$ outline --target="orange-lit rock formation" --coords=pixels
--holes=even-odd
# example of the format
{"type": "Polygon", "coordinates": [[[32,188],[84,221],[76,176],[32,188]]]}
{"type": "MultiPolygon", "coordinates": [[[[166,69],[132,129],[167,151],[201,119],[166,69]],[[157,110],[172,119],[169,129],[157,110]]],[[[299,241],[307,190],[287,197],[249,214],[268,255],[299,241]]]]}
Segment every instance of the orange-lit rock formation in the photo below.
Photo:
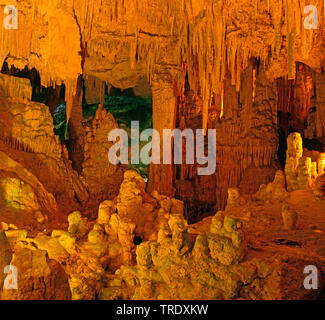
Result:
{"type": "MultiPolygon", "coordinates": [[[[203,299],[314,299],[322,293],[323,280],[316,292],[303,289],[303,267],[309,264],[317,265],[320,275],[324,274],[325,214],[325,44],[323,0],[190,0],[186,1],[166,0],[77,0],[16,0],[11,3],[17,7],[18,29],[9,29],[0,23],[0,210],[0,268],[11,263],[26,273],[17,292],[2,291],[2,299],[203,299]],[[107,140],[110,130],[128,126],[105,104],[112,89],[152,99],[152,125],[162,137],[164,129],[216,129],[216,172],[208,176],[197,176],[198,162],[185,164],[185,142],[182,147],[183,164],[150,164],[146,179],[126,165],[108,163],[108,151],[113,144],[107,140]],[[64,137],[57,136],[53,118],[59,106],[65,109],[66,118],[61,119],[59,127],[64,129],[64,137]],[[304,8],[314,5],[318,14],[317,28],[308,28],[311,18],[304,8]],[[32,291],[34,284],[40,282],[43,286],[32,291]]],[[[6,1],[0,1],[0,22],[5,18],[6,1]]]]}
{"type": "MultiPolygon", "coordinates": [[[[324,65],[323,2],[319,0],[293,2],[288,0],[266,1],[228,1],[153,2],[123,1],[113,0],[103,3],[93,0],[76,2],[70,1],[49,4],[45,1],[17,1],[17,9],[22,12],[18,30],[0,30],[2,60],[21,69],[27,65],[29,69],[35,68],[39,72],[42,85],[47,86],[64,83],[66,87],[67,112],[70,116],[79,75],[92,80],[86,83],[96,83],[97,95],[101,102],[102,82],[122,88],[134,87],[144,75],[150,80],[153,96],[154,127],[158,129],[165,127],[173,128],[180,119],[177,112],[176,99],[188,90],[184,86],[186,73],[189,88],[202,102],[194,102],[194,110],[204,128],[214,126],[218,129],[220,162],[215,179],[224,181],[224,186],[218,190],[215,201],[221,209],[225,206],[227,186],[238,185],[251,163],[260,168],[269,167],[276,153],[276,130],[266,130],[275,123],[277,98],[276,79],[288,77],[288,81],[298,82],[292,85],[297,108],[293,107],[298,119],[303,119],[308,110],[313,87],[318,92],[324,91],[321,70],[324,65]],[[304,29],[305,5],[314,5],[318,8],[319,26],[317,30],[304,29]],[[258,139],[260,132],[253,133],[255,123],[257,127],[262,120],[264,131],[271,136],[267,139],[258,139]],[[301,65],[296,69],[296,62],[303,63],[314,71],[305,72],[306,68],[301,65]],[[258,61],[251,64],[251,57],[255,57],[258,61]],[[69,32],[65,32],[66,25],[70,27],[69,32]],[[227,147],[237,151],[231,153],[227,147]],[[240,165],[232,166],[239,161],[240,165]]],[[[173,192],[173,167],[156,168],[152,166],[151,177],[154,182],[153,191],[161,184],[158,189],[171,196],[173,192]],[[156,180],[156,176],[165,178],[156,180]]],[[[322,139],[324,132],[324,104],[322,94],[316,96],[316,121],[315,136],[322,139]]],[[[195,182],[189,173],[182,179],[191,182],[192,188],[201,187],[201,182],[195,182]]],[[[293,110],[282,105],[280,110],[289,111],[293,110]]],[[[262,182],[270,182],[271,174],[262,182]]],[[[180,191],[180,195],[186,197],[186,191],[180,191]]],[[[281,100],[284,93],[280,84],[281,100]]],[[[213,186],[214,182],[202,182],[213,186]]],[[[254,192],[260,186],[256,183],[254,192]]]]}

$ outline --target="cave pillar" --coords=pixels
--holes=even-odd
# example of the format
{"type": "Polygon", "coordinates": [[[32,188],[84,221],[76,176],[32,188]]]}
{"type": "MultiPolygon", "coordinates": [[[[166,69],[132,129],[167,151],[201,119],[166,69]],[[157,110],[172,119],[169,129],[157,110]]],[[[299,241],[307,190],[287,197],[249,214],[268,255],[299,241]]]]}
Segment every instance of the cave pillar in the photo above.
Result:
{"type": "Polygon", "coordinates": [[[69,158],[72,162],[73,169],[75,169],[78,173],[82,173],[82,164],[84,160],[84,152],[85,134],[85,130],[82,124],[83,114],[82,109],[83,91],[82,76],[79,76],[77,83],[77,87],[76,94],[73,96],[71,114],[69,124],[69,141],[68,145],[69,149],[69,158]]]}
{"type": "Polygon", "coordinates": [[[248,69],[244,79],[249,79],[250,84],[253,80],[253,86],[244,81],[240,93],[243,106],[242,113],[243,124],[245,134],[245,147],[242,151],[242,171],[240,174],[240,188],[242,193],[252,194],[258,191],[261,184],[267,184],[273,180],[276,169],[279,165],[277,161],[277,155],[279,140],[277,129],[277,106],[278,96],[276,83],[273,79],[269,79],[266,74],[264,66],[257,66],[253,69],[248,69]],[[252,78],[252,72],[257,76],[252,78]]]}
{"type": "Polygon", "coordinates": [[[225,82],[224,111],[224,115],[221,120],[216,123],[217,135],[217,151],[216,192],[217,205],[219,210],[224,210],[227,199],[227,189],[230,187],[239,187],[241,193],[250,194],[256,193],[260,185],[272,181],[275,171],[273,167],[273,163],[276,157],[278,142],[277,125],[277,93],[275,81],[267,78],[263,66],[258,66],[252,61],[244,71],[241,76],[241,85],[239,93],[236,92],[236,88],[232,85],[231,80],[228,76],[225,82]]]}
{"type": "Polygon", "coordinates": [[[60,102],[60,98],[61,86],[59,85],[54,86],[56,87],[51,87],[47,88],[47,92],[45,104],[48,106],[52,117],[57,107],[59,106],[60,102]]]}
{"type": "Polygon", "coordinates": [[[315,77],[316,97],[317,97],[316,102],[316,138],[320,140],[322,142],[323,150],[325,147],[325,73],[316,73],[315,77]]]}
{"type": "Polygon", "coordinates": [[[153,114],[153,128],[159,132],[161,139],[161,151],[160,156],[161,160],[160,164],[150,164],[149,176],[148,191],[152,191],[156,190],[162,194],[172,197],[174,196],[175,190],[173,184],[173,164],[163,164],[163,150],[162,145],[163,141],[163,129],[174,129],[175,125],[175,119],[177,103],[177,98],[175,93],[173,81],[169,75],[163,74],[155,75],[152,81],[152,92],[153,114]]]}
{"type": "Polygon", "coordinates": [[[106,83],[101,80],[97,78],[92,76],[88,76],[85,81],[85,99],[87,104],[91,105],[100,103],[104,105],[106,83]]]}

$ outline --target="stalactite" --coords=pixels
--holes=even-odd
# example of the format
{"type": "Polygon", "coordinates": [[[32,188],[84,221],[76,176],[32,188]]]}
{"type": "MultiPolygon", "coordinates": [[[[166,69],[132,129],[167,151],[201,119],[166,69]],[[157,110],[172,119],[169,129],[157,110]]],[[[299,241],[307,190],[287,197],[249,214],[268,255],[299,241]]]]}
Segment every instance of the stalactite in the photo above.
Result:
{"type": "Polygon", "coordinates": [[[65,93],[66,107],[67,120],[67,124],[69,123],[73,105],[73,99],[76,93],[76,90],[77,80],[70,80],[65,83],[66,89],[65,93]]]}
{"type": "MultiPolygon", "coordinates": [[[[287,67],[289,79],[295,79],[295,65],[298,54],[307,60],[312,49],[320,38],[323,27],[313,33],[303,27],[304,7],[310,3],[305,0],[276,0],[245,2],[243,6],[253,19],[242,21],[251,24],[249,37],[236,29],[234,24],[237,8],[234,4],[235,0],[203,1],[199,3],[195,0],[177,2],[168,0],[163,4],[161,12],[152,15],[154,8],[149,9],[143,1],[125,0],[111,0],[104,2],[98,0],[74,1],[59,1],[65,21],[69,22],[80,41],[79,48],[88,59],[98,61],[97,68],[102,58],[113,62],[124,47],[129,48],[130,64],[132,69],[138,64],[144,64],[148,80],[151,82],[166,46],[175,46],[175,54],[179,66],[185,62],[191,90],[203,100],[202,114],[203,128],[207,127],[208,114],[212,101],[212,97],[220,95],[220,86],[228,70],[230,71],[233,84],[239,92],[241,84],[241,75],[247,66],[251,56],[259,57],[263,65],[278,59],[284,47],[287,47],[286,57],[288,62],[287,67]],[[270,19],[264,22],[269,31],[273,29],[273,33],[265,46],[247,42],[247,38],[260,44],[258,31],[256,27],[261,19],[270,19]],[[150,34],[139,27],[137,19],[128,19],[140,12],[149,16],[143,16],[154,26],[153,30],[157,30],[157,34],[150,34]],[[169,32],[159,34],[162,26],[167,24],[169,32]],[[117,23],[124,20],[128,22],[120,25],[117,23]]],[[[7,63],[22,66],[36,67],[40,73],[42,85],[47,86],[56,84],[67,83],[67,115],[69,120],[71,109],[71,102],[75,85],[69,83],[74,81],[82,71],[78,63],[71,73],[59,72],[52,66],[53,56],[52,47],[44,47],[39,57],[34,55],[44,42],[34,40],[55,36],[51,29],[60,28],[60,21],[55,18],[58,12],[45,2],[37,3],[33,0],[20,19],[20,24],[25,26],[18,32],[12,30],[10,34],[0,27],[0,57],[2,61],[10,53],[7,63]],[[35,24],[49,26],[44,33],[35,34],[32,40],[30,31],[35,29],[35,24]],[[31,16],[30,21],[25,18],[31,16]]],[[[313,0],[312,4],[323,9],[322,0],[313,0]]],[[[63,59],[68,59],[72,52],[62,54],[63,59]]],[[[322,10],[319,10],[319,20],[323,15],[322,10]]],[[[59,50],[58,46],[53,45],[53,50],[59,50]]],[[[227,114],[227,110],[223,110],[223,115],[227,114]]],[[[225,103],[224,108],[229,108],[225,103]]]]}
{"type": "Polygon", "coordinates": [[[224,114],[224,83],[222,83],[220,92],[221,104],[221,108],[219,117],[221,120],[224,114]]]}
{"type": "Polygon", "coordinates": [[[325,77],[324,73],[316,73],[315,80],[315,84],[317,96],[316,105],[316,137],[324,140],[325,134],[325,97],[324,93],[325,87],[325,77]]]}

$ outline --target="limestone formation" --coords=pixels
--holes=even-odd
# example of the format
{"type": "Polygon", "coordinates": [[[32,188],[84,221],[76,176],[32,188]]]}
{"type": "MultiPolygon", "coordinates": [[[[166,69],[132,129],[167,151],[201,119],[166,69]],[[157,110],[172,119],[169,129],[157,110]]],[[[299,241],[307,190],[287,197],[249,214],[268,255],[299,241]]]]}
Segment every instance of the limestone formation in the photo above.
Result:
{"type": "Polygon", "coordinates": [[[299,163],[297,169],[297,174],[298,172],[297,179],[297,188],[301,190],[302,189],[310,189],[312,186],[311,167],[311,158],[305,157],[303,157],[299,159],[299,163]]]}
{"type": "Polygon", "coordinates": [[[245,252],[245,241],[240,222],[238,220],[227,217],[223,217],[222,212],[218,212],[211,222],[210,231],[211,235],[208,239],[209,246],[211,257],[218,260],[221,264],[226,265],[234,264],[239,262],[243,259],[245,252]]]}
{"type": "Polygon", "coordinates": [[[72,234],[80,238],[81,238],[86,234],[87,230],[87,223],[86,219],[82,217],[82,215],[79,211],[75,211],[68,216],[69,227],[68,231],[72,234]]]}
{"type": "Polygon", "coordinates": [[[282,212],[283,225],[286,230],[292,230],[296,229],[298,216],[296,211],[288,206],[289,205],[283,205],[281,214],[282,212]]]}
{"type": "Polygon", "coordinates": [[[300,133],[291,133],[288,138],[287,141],[288,146],[286,163],[285,167],[286,185],[288,191],[303,190],[317,189],[316,185],[316,181],[318,176],[323,174],[324,170],[323,168],[325,162],[322,158],[324,153],[304,151],[305,156],[303,156],[302,147],[302,141],[300,133]]]}
{"type": "Polygon", "coordinates": [[[40,233],[37,236],[33,241],[37,247],[41,250],[47,251],[48,257],[59,262],[63,262],[64,260],[68,258],[69,254],[68,253],[65,249],[60,243],[59,239],[55,237],[50,237],[40,233]]]}
{"type": "Polygon", "coordinates": [[[92,121],[87,124],[84,151],[84,160],[82,164],[82,179],[88,190],[100,201],[115,197],[118,193],[123,176],[123,168],[111,164],[108,160],[108,149],[113,145],[108,143],[108,133],[112,130],[118,128],[116,121],[112,115],[99,107],[92,121]]]}
{"type": "Polygon", "coordinates": [[[315,190],[314,192],[317,197],[321,198],[325,197],[325,174],[322,174],[324,175],[318,177],[316,184],[315,190]]]}
{"type": "Polygon", "coordinates": [[[310,108],[309,112],[307,116],[307,127],[304,131],[304,136],[308,139],[312,139],[315,137],[316,127],[316,115],[315,108],[310,108]]]}
{"type": "Polygon", "coordinates": [[[15,17],[7,14],[6,1],[0,1],[0,284],[4,279],[3,267],[11,265],[19,270],[18,290],[0,289],[0,299],[149,300],[155,299],[252,300],[323,299],[325,264],[325,72],[324,6],[322,0],[256,0],[140,0],[18,0],[11,3],[17,8],[18,30],[14,27],[15,17]],[[126,150],[129,159],[112,164],[107,154],[117,145],[108,138],[113,129],[123,129],[129,140],[138,141],[152,159],[148,166],[141,151],[139,164],[132,161],[138,156],[135,149],[115,150],[118,158],[126,150]],[[320,276],[318,290],[306,290],[303,285],[306,275],[302,272],[307,265],[317,266],[320,276]],[[177,144],[177,130],[171,140],[171,161],[166,161],[164,132],[176,129],[182,130],[182,146],[177,144]],[[209,175],[198,174],[208,165],[213,168],[209,175]],[[132,130],[133,121],[139,121],[140,131],[132,130]],[[203,133],[190,143],[190,133],[203,133]],[[154,129],[153,136],[146,140],[149,129],[154,129]],[[161,140],[150,150],[157,137],[161,140]],[[174,151],[183,157],[179,162],[174,151]]]}
{"type": "Polygon", "coordinates": [[[276,201],[283,201],[288,195],[286,189],[286,183],[285,179],[286,179],[284,172],[280,170],[278,170],[275,175],[273,182],[268,184],[267,186],[265,185],[261,185],[260,190],[255,194],[255,198],[258,200],[267,201],[267,200],[276,201]]]}
{"type": "Polygon", "coordinates": [[[103,202],[102,202],[99,207],[98,213],[98,217],[97,221],[99,225],[100,224],[105,225],[109,223],[111,216],[114,212],[115,210],[115,206],[113,202],[108,200],[103,202]]]}
{"type": "Polygon", "coordinates": [[[3,202],[3,207],[10,207],[17,210],[24,210],[33,212],[34,211],[38,211],[41,209],[36,196],[31,186],[27,184],[20,180],[13,178],[5,178],[0,180],[0,189],[2,190],[1,199],[4,203],[3,202]]]}
{"type": "Polygon", "coordinates": [[[311,181],[312,185],[315,185],[315,183],[317,179],[318,175],[317,166],[317,162],[315,161],[311,163],[311,181]]]}
{"type": "MultiPolygon", "coordinates": [[[[274,251],[268,258],[263,255],[251,259],[245,255],[248,249],[242,226],[239,220],[226,216],[224,212],[218,212],[206,226],[210,228],[203,234],[196,235],[192,248],[182,252],[175,250],[174,241],[171,237],[166,237],[160,242],[144,242],[136,248],[137,263],[135,267],[122,267],[116,271],[114,277],[101,292],[100,299],[106,300],[115,299],[119,296],[124,298],[141,299],[187,299],[194,296],[200,299],[230,299],[234,298],[253,299],[290,296],[295,293],[286,290],[286,282],[295,281],[291,277],[294,273],[282,273],[279,280],[275,274],[279,267],[293,270],[307,262],[293,257],[289,258],[283,251],[282,256],[274,256],[274,251]],[[125,297],[126,292],[131,294],[125,297]]],[[[175,228],[178,224],[177,219],[172,219],[170,225],[175,228]]],[[[300,290],[298,295],[302,297],[305,291],[300,290]]]]}
{"type": "Polygon", "coordinates": [[[324,174],[325,174],[325,153],[321,153],[323,154],[320,154],[317,163],[318,161],[318,175],[320,175],[320,176],[324,174]]]}
{"type": "MultiPolygon", "coordinates": [[[[2,95],[0,112],[1,116],[0,125],[1,134],[0,143],[0,151],[4,151],[11,158],[22,166],[38,179],[41,184],[45,187],[47,192],[55,195],[61,210],[67,210],[66,203],[75,204],[75,193],[80,202],[85,202],[88,198],[88,192],[82,184],[79,178],[72,169],[71,164],[65,156],[61,153],[62,147],[60,144],[59,139],[54,133],[53,119],[47,106],[43,104],[31,101],[31,94],[27,95],[22,95],[25,91],[32,92],[32,87],[30,82],[13,76],[5,75],[0,75],[3,80],[4,85],[8,86],[8,90],[17,90],[16,88],[26,88],[23,90],[18,90],[15,96],[15,102],[6,103],[2,95]]],[[[51,210],[51,206],[47,204],[48,210],[51,210]]],[[[11,97],[8,97],[9,101],[11,101],[11,97]]],[[[30,185],[34,188],[34,184],[30,185]]]]}
{"type": "Polygon", "coordinates": [[[1,299],[6,300],[66,300],[71,298],[71,294],[67,276],[61,265],[53,260],[49,260],[46,255],[46,251],[38,250],[33,250],[25,248],[16,248],[10,264],[17,268],[18,272],[18,290],[9,290],[3,289],[1,299]],[[37,290],[32,289],[37,287],[37,290]]]}
{"type": "MultiPolygon", "coordinates": [[[[9,243],[5,232],[1,230],[0,235],[0,269],[3,270],[8,264],[9,266],[12,258],[12,250],[9,243]]],[[[1,273],[0,280],[2,284],[6,275],[1,273]]]]}
{"type": "Polygon", "coordinates": [[[228,210],[234,207],[238,207],[244,204],[245,203],[245,199],[241,197],[240,193],[238,189],[239,188],[229,188],[228,191],[228,196],[226,210],[228,210]]]}
{"type": "Polygon", "coordinates": [[[287,143],[288,146],[287,153],[286,163],[285,170],[287,187],[288,191],[292,191],[298,189],[297,182],[297,174],[298,176],[297,170],[299,163],[299,161],[303,154],[302,141],[301,137],[299,133],[292,133],[288,136],[287,143]]]}
{"type": "MultiPolygon", "coordinates": [[[[138,245],[133,244],[137,224],[130,219],[136,215],[122,210],[122,217],[116,209],[116,201],[106,201],[99,207],[97,220],[91,223],[85,221],[80,212],[74,212],[68,216],[69,229],[75,236],[63,230],[54,230],[51,237],[40,232],[34,239],[26,234],[22,237],[9,233],[12,227],[3,223],[3,227],[8,230],[9,240],[14,244],[14,263],[20,266],[19,258],[26,259],[27,255],[34,255],[34,260],[44,267],[41,272],[36,269],[38,277],[44,278],[45,288],[52,288],[59,283],[66,289],[60,291],[61,296],[53,295],[55,290],[40,289],[33,293],[27,289],[24,278],[22,290],[15,294],[3,293],[4,299],[22,299],[37,298],[41,291],[52,292],[42,298],[86,300],[93,299],[97,296],[101,299],[117,299],[121,297],[126,299],[218,299],[256,298],[263,299],[275,298],[282,299],[291,295],[295,289],[290,287],[288,293],[284,293],[282,283],[288,281],[295,281],[296,273],[284,274],[280,280],[274,276],[282,267],[291,268],[297,263],[305,263],[300,260],[292,261],[281,253],[278,259],[274,259],[274,252],[270,251],[269,255],[251,256],[249,247],[253,245],[251,236],[243,230],[246,223],[229,215],[238,213],[238,206],[229,207],[225,212],[219,211],[216,215],[193,226],[188,225],[182,214],[183,204],[178,200],[169,198],[154,192],[151,199],[148,194],[140,196],[147,211],[155,214],[160,224],[160,230],[156,229],[156,240],[144,241],[138,245]],[[155,199],[157,208],[144,199],[150,200],[153,204],[155,199]],[[116,270],[112,274],[104,270],[116,270]],[[69,278],[69,290],[67,286],[67,274],[69,278]]],[[[296,232],[297,212],[287,204],[282,206],[281,214],[285,231],[296,232]]],[[[128,172],[124,182],[138,182],[138,190],[144,192],[142,178],[133,172],[128,172]]],[[[277,171],[271,190],[284,187],[284,172],[277,171]]],[[[254,204],[243,201],[240,208],[243,212],[254,204]]],[[[34,273],[28,268],[29,281],[38,281],[34,273]]],[[[305,290],[298,293],[300,297],[304,297],[305,290]]],[[[274,204],[280,199],[273,197],[274,204]]],[[[238,201],[238,190],[234,198],[238,201]]],[[[258,227],[252,222],[252,228],[258,227]]],[[[11,260],[11,252],[7,260],[11,260]]],[[[250,219],[255,219],[255,213],[250,219]]],[[[129,202],[133,196],[127,198],[129,202]]],[[[273,218],[269,221],[277,221],[273,218]]]]}

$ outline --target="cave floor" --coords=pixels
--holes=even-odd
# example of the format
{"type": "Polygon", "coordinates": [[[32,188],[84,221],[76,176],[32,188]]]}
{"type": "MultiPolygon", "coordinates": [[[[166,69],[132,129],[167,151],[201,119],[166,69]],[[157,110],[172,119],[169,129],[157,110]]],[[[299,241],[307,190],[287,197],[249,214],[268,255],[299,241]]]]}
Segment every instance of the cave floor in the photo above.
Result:
{"type": "MultiPolygon", "coordinates": [[[[319,199],[315,197],[312,191],[299,190],[289,193],[289,197],[285,200],[298,214],[297,226],[295,230],[286,231],[283,227],[281,212],[283,203],[279,202],[270,202],[248,201],[246,205],[226,210],[225,215],[238,219],[242,222],[247,242],[247,259],[265,255],[268,256],[283,254],[310,261],[314,261],[320,263],[322,270],[325,270],[325,199],[319,199]]],[[[212,217],[208,217],[196,224],[189,226],[189,233],[194,235],[208,232],[212,217]]]]}

